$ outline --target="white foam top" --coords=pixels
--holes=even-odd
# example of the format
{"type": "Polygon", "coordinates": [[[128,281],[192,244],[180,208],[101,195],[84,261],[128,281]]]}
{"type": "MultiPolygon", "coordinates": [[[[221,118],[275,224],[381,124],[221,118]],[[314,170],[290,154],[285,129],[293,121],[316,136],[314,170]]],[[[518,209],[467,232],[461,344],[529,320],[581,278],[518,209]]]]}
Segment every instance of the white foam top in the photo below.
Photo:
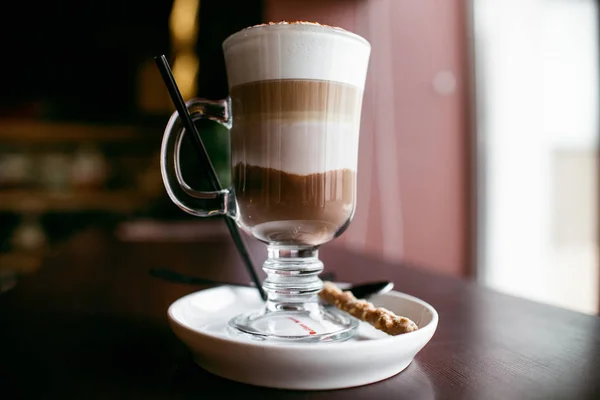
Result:
{"type": "Polygon", "coordinates": [[[325,80],[344,83],[363,89],[365,82],[371,47],[367,40],[355,34],[342,29],[313,23],[301,22],[288,23],[282,22],[255,26],[240,31],[227,38],[223,45],[229,84],[230,88],[241,84],[265,80],[284,79],[304,79],[325,80]]]}
{"type": "MultiPolygon", "coordinates": [[[[329,121],[295,121],[273,120],[260,123],[260,130],[263,134],[261,139],[257,139],[246,142],[244,147],[234,148],[232,154],[232,164],[243,163],[250,165],[279,170],[289,173],[300,175],[306,175],[341,169],[357,170],[359,137],[359,123],[344,123],[329,121]]],[[[234,124],[233,130],[240,129],[239,134],[244,135],[246,129],[256,129],[256,127],[244,126],[234,124]]],[[[239,133],[233,132],[234,136],[239,133]]]]}

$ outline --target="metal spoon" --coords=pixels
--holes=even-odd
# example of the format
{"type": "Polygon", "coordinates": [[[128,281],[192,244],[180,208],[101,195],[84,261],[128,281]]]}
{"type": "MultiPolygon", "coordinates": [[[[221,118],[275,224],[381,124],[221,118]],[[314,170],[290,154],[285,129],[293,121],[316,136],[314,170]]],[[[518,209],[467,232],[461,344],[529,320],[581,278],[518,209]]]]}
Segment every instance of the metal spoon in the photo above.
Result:
{"type": "MultiPolygon", "coordinates": [[[[160,269],[154,268],[149,271],[151,276],[167,281],[177,283],[197,285],[228,285],[249,287],[252,285],[226,282],[220,282],[209,279],[185,275],[168,269],[160,269]]],[[[365,299],[372,295],[386,293],[392,290],[394,286],[393,282],[389,281],[380,281],[354,285],[352,285],[342,290],[349,291],[358,299],[365,299]]]]}

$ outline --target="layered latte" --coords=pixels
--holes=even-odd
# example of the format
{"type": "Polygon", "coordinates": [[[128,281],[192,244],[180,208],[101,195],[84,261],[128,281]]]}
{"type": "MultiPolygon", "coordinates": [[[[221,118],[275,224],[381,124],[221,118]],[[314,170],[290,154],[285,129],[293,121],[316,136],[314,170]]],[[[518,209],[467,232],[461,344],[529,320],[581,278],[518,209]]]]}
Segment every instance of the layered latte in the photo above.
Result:
{"type": "Polygon", "coordinates": [[[353,217],[356,199],[356,180],[361,102],[365,76],[354,72],[367,70],[363,65],[354,66],[350,63],[369,59],[362,54],[355,54],[361,47],[346,35],[322,35],[319,29],[309,33],[304,29],[297,32],[287,29],[280,34],[273,33],[267,37],[245,38],[250,41],[237,49],[245,54],[237,54],[235,43],[225,47],[232,104],[233,126],[231,136],[233,183],[237,205],[238,224],[251,235],[267,243],[285,245],[319,245],[331,240],[343,232],[353,217]],[[272,48],[273,44],[263,45],[264,40],[277,40],[279,50],[273,60],[261,53],[263,48],[272,48]],[[332,64],[331,57],[317,57],[329,47],[335,47],[340,54],[332,64]],[[248,62],[251,58],[251,51],[261,54],[256,63],[248,62]],[[244,65],[234,63],[237,58],[246,60],[244,65]]]}

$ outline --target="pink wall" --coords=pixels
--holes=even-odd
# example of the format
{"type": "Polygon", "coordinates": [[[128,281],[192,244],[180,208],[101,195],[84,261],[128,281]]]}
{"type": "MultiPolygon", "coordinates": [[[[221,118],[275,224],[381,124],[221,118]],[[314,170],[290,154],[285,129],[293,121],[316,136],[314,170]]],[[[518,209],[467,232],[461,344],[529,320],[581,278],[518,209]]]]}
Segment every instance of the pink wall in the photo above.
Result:
{"type": "Polygon", "coordinates": [[[306,20],[339,26],[355,32],[368,39],[372,45],[372,54],[365,92],[359,162],[359,195],[356,216],[350,228],[334,245],[343,245],[379,254],[386,258],[413,262],[441,272],[462,275],[467,273],[469,217],[468,212],[466,86],[465,75],[464,2],[460,0],[437,1],[433,0],[265,0],[264,21],[306,20]]]}

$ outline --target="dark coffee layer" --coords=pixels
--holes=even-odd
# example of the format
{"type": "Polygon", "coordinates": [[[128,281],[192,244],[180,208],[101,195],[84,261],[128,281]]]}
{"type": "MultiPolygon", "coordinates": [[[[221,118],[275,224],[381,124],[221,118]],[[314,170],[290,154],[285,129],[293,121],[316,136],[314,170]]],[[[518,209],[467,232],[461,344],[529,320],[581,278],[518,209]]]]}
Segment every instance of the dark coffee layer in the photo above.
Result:
{"type": "Polygon", "coordinates": [[[243,229],[262,241],[286,245],[319,245],[330,241],[345,229],[353,215],[355,203],[356,181],[355,172],[347,169],[330,171],[302,176],[268,168],[257,167],[239,163],[233,167],[233,183],[239,210],[239,221],[243,229]]]}

